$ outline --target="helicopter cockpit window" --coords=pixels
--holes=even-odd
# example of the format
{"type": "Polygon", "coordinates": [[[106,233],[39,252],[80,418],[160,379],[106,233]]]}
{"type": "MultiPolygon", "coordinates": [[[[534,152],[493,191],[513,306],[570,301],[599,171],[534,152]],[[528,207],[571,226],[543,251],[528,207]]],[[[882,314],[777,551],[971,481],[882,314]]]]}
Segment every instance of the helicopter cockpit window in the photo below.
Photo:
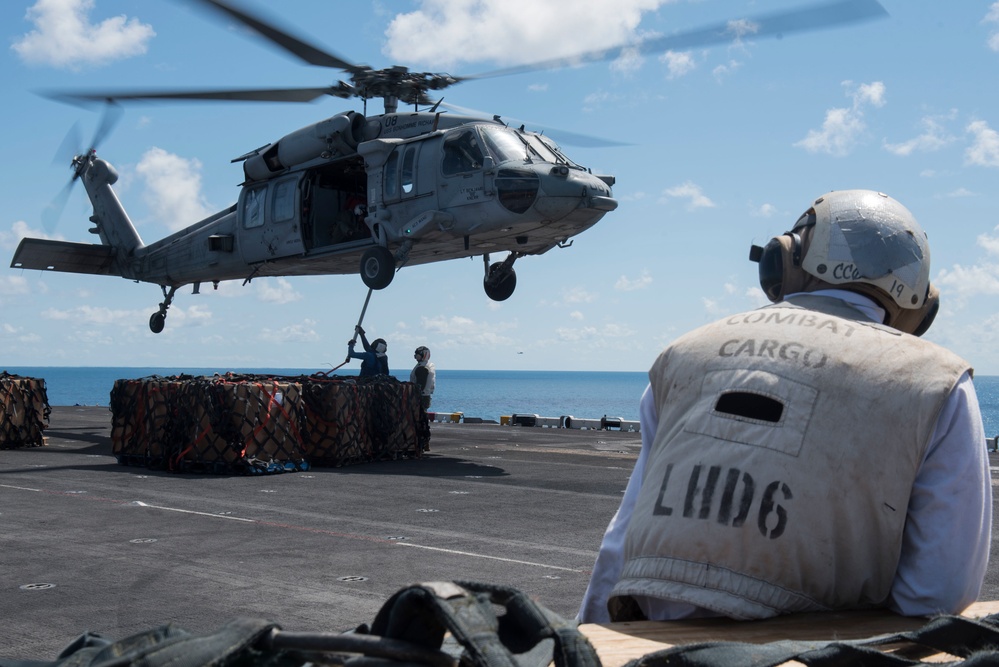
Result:
{"type": "Polygon", "coordinates": [[[480,131],[488,151],[498,163],[513,161],[528,162],[531,156],[526,145],[516,132],[507,127],[491,126],[481,126],[480,131]]]}
{"type": "Polygon", "coordinates": [[[243,226],[248,229],[262,226],[264,223],[264,213],[265,187],[259,187],[245,190],[243,206],[243,226]]]}
{"type": "Polygon", "coordinates": [[[296,181],[292,180],[288,180],[283,182],[277,183],[274,187],[274,192],[272,200],[272,217],[274,222],[282,222],[290,220],[295,217],[295,189],[296,181]]]}
{"type": "Polygon", "coordinates": [[[550,147],[537,135],[525,135],[532,149],[546,162],[559,164],[565,162],[556,152],[552,151],[550,147]]]}
{"type": "Polygon", "coordinates": [[[445,138],[443,147],[444,155],[442,166],[443,174],[450,175],[471,171],[481,168],[483,161],[483,153],[472,130],[462,130],[445,138]]]}

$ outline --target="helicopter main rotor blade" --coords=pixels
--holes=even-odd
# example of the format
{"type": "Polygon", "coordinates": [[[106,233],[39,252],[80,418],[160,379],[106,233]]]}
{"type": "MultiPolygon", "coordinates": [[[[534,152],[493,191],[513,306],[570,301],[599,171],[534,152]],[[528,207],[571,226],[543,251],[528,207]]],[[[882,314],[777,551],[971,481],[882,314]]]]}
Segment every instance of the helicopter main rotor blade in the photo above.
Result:
{"type": "Polygon", "coordinates": [[[291,102],[311,102],[325,95],[348,97],[349,95],[340,93],[339,88],[326,86],[313,88],[263,89],[243,89],[187,91],[178,90],[174,91],[108,91],[95,93],[85,92],[76,93],[64,92],[41,92],[42,95],[58,101],[73,103],[81,102],[163,100],[177,99],[181,100],[291,102]]]}
{"type": "Polygon", "coordinates": [[[482,74],[454,77],[459,80],[470,80],[512,75],[541,70],[552,69],[614,59],[627,51],[633,50],[639,54],[658,53],[673,50],[714,45],[730,41],[740,37],[753,37],[782,36],[788,34],[824,29],[889,16],[878,0],[834,0],[819,3],[793,10],[772,13],[744,19],[722,22],[698,29],[611,47],[575,55],[490,71],[482,74]]]}
{"type": "Polygon", "coordinates": [[[532,122],[507,116],[496,116],[477,110],[441,101],[438,105],[463,115],[485,119],[492,118],[510,125],[523,125],[531,131],[556,138],[560,144],[591,148],[623,146],[630,146],[634,144],[607,139],[601,137],[571,132],[558,128],[542,126],[532,122]]]}
{"type": "Polygon", "coordinates": [[[249,27],[274,44],[309,64],[323,67],[336,68],[353,73],[365,71],[367,67],[357,65],[312,44],[299,37],[292,35],[288,30],[280,28],[272,21],[253,15],[222,0],[192,0],[202,5],[215,8],[249,27]]]}

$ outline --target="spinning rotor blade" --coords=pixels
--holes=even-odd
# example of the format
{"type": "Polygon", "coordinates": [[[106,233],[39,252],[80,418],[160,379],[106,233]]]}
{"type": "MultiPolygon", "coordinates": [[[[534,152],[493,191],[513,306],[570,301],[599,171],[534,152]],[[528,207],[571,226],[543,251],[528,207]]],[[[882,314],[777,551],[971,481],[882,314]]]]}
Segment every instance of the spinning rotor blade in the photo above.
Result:
{"type": "Polygon", "coordinates": [[[660,53],[670,50],[687,49],[694,47],[715,45],[743,37],[752,37],[782,36],[788,34],[828,28],[889,16],[878,0],[832,0],[793,10],[772,13],[744,19],[722,22],[702,28],[570,56],[496,70],[472,76],[457,77],[460,81],[504,76],[615,59],[625,52],[633,50],[639,54],[660,53]]]}
{"type": "Polygon", "coordinates": [[[464,81],[510,75],[613,59],[631,50],[641,54],[717,44],[745,37],[767,37],[830,28],[887,16],[887,12],[877,0],[828,0],[789,11],[778,12],[740,20],[723,22],[698,29],[564,57],[467,76],[453,76],[441,73],[411,72],[406,67],[398,66],[375,70],[366,65],[355,64],[307,42],[270,21],[233,6],[232,0],[188,0],[196,4],[225,14],[252,29],[267,40],[309,64],[340,69],[349,73],[351,82],[316,88],[177,91],[122,91],[115,93],[47,93],[48,97],[69,102],[83,102],[103,100],[207,100],[230,101],[309,102],[326,95],[343,98],[359,97],[365,100],[380,97],[386,101],[386,110],[394,110],[399,102],[429,105],[433,103],[427,95],[430,90],[439,91],[464,81]]]}
{"type": "Polygon", "coordinates": [[[365,71],[368,67],[356,65],[340,57],[311,44],[283,29],[277,27],[273,21],[260,18],[221,0],[195,0],[199,4],[217,9],[247,26],[269,41],[309,64],[323,67],[336,68],[353,73],[365,71]]]}
{"type": "Polygon", "coordinates": [[[505,116],[500,117],[473,109],[447,103],[442,101],[439,105],[461,114],[474,117],[493,118],[510,125],[524,125],[528,130],[556,138],[558,144],[592,148],[622,146],[630,146],[635,144],[601,138],[596,136],[570,132],[562,129],[542,126],[532,122],[505,116]]]}
{"type": "Polygon", "coordinates": [[[110,100],[117,101],[167,100],[171,99],[190,100],[292,102],[311,102],[325,95],[341,97],[350,97],[351,93],[342,93],[339,88],[327,86],[314,88],[264,89],[243,89],[186,91],[130,91],[91,93],[45,92],[40,94],[55,100],[72,103],[110,100]]]}
{"type": "Polygon", "coordinates": [[[123,113],[122,107],[109,100],[102,114],[89,149],[80,147],[80,135],[79,122],[74,123],[67,135],[62,142],[53,161],[63,164],[69,159],[74,170],[73,176],[60,192],[43,210],[41,216],[44,228],[49,233],[53,232],[64,210],[74,186],[81,174],[80,167],[85,154],[95,152],[98,145],[100,145],[120,119],[123,113]]]}

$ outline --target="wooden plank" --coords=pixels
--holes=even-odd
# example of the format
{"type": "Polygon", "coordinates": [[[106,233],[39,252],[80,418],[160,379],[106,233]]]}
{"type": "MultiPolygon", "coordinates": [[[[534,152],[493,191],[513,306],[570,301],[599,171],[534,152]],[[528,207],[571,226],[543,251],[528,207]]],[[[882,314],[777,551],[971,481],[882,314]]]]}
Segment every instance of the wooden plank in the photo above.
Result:
{"type": "MultiPolygon", "coordinates": [[[[680,645],[714,641],[765,643],[782,640],[825,641],[866,638],[884,634],[915,630],[927,623],[927,617],[904,617],[885,610],[865,610],[860,611],[795,614],[757,621],[737,621],[719,618],[684,621],[650,621],[602,624],[582,624],[579,628],[594,646],[604,667],[620,667],[626,663],[649,653],[680,645]]],[[[999,612],[999,601],[980,601],[970,606],[962,615],[971,618],[978,618],[999,612]]],[[[955,657],[940,654],[922,659],[935,661],[952,660],[955,657]]]]}

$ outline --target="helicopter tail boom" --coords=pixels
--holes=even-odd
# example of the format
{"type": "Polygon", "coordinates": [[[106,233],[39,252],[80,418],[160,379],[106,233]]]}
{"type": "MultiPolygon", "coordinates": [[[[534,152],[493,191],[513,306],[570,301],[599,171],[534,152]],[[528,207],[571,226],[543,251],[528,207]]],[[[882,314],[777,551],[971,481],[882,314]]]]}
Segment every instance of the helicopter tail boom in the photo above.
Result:
{"type": "Polygon", "coordinates": [[[83,168],[81,177],[94,210],[90,220],[96,225],[90,231],[99,235],[102,243],[115,249],[121,257],[132,254],[144,245],[135,228],[121,204],[111,186],[118,180],[118,174],[114,167],[104,160],[90,154],[83,168]]]}

